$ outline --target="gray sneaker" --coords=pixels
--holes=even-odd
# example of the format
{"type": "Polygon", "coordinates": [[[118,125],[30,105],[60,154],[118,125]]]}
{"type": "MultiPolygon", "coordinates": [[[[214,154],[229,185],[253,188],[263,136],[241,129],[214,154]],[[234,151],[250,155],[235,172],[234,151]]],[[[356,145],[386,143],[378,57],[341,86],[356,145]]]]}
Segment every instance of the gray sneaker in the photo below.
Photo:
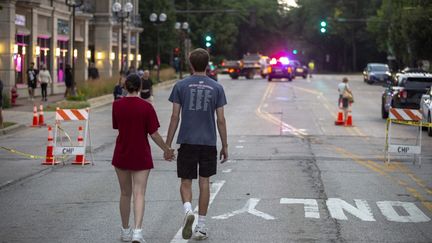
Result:
{"type": "Polygon", "coordinates": [[[142,229],[135,229],[133,230],[132,239],[132,243],[146,243],[143,237],[142,229]]]}
{"type": "Polygon", "coordinates": [[[195,228],[194,233],[194,239],[197,240],[204,240],[208,238],[208,228],[204,226],[201,226],[201,227],[197,225],[195,228]]]}
{"type": "Polygon", "coordinates": [[[125,242],[130,242],[132,239],[132,229],[130,227],[126,229],[125,230],[122,226],[121,228],[121,240],[125,242]]]}
{"type": "Polygon", "coordinates": [[[192,236],[192,225],[194,221],[195,217],[192,211],[188,211],[185,215],[183,225],[182,235],[183,239],[190,239],[192,236]]]}

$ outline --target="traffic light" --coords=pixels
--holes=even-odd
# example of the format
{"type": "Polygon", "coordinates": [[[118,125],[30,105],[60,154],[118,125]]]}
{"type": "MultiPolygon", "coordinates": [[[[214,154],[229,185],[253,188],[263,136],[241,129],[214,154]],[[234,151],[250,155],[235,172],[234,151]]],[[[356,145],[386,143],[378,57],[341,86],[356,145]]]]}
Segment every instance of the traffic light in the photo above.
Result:
{"type": "Polygon", "coordinates": [[[323,34],[327,32],[327,22],[325,21],[321,21],[320,24],[320,32],[323,33],[323,34]]]}
{"type": "Polygon", "coordinates": [[[205,45],[208,49],[209,48],[212,46],[212,37],[210,35],[206,35],[204,39],[205,39],[205,45]]]}
{"type": "Polygon", "coordinates": [[[295,55],[299,54],[298,53],[298,50],[297,49],[293,49],[292,53],[295,55]]]}

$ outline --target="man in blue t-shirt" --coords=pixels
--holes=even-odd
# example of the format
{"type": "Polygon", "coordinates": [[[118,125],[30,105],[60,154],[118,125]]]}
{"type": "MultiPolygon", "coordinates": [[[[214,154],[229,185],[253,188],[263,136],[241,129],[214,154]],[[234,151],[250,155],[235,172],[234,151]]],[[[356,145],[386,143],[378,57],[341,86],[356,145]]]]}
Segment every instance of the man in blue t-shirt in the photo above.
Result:
{"type": "Polygon", "coordinates": [[[228,158],[228,151],[226,121],[224,115],[224,107],[227,103],[223,87],[218,83],[206,75],[206,68],[209,62],[209,55],[206,50],[199,48],[192,51],[189,56],[189,60],[193,73],[191,76],[177,82],[172,91],[169,99],[173,104],[173,108],[166,143],[171,146],[181,116],[181,122],[177,142],[181,146],[178,150],[177,167],[177,173],[181,181],[180,191],[183,203],[185,215],[183,225],[182,235],[184,239],[190,239],[192,235],[192,225],[195,219],[193,212],[191,203],[192,199],[192,179],[197,179],[197,174],[199,170],[199,188],[200,190],[198,210],[198,223],[194,231],[194,238],[200,240],[208,238],[208,230],[205,226],[205,218],[208,209],[210,194],[209,187],[210,176],[215,175],[217,168],[217,151],[216,146],[217,138],[216,134],[215,113],[216,115],[217,126],[222,145],[220,155],[221,163],[225,162],[228,158]]]}

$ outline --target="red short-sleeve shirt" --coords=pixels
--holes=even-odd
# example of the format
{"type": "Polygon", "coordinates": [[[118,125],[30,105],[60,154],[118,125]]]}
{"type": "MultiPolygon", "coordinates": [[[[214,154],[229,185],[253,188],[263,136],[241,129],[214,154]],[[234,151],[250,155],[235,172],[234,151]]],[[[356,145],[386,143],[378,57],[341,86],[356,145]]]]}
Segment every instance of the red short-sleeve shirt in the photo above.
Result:
{"type": "Polygon", "coordinates": [[[152,134],[157,131],[160,125],[155,111],[152,105],[139,97],[124,97],[124,98],[114,101],[112,109],[112,120],[113,128],[119,131],[116,142],[112,163],[112,165],[118,168],[128,170],[145,170],[153,168],[153,162],[148,138],[148,134],[152,134]]]}

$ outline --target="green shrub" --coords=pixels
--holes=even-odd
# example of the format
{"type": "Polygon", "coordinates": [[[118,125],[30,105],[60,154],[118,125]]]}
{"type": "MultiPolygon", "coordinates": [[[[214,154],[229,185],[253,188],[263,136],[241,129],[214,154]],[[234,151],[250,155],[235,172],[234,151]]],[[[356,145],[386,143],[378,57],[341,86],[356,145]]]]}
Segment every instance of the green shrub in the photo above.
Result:
{"type": "Polygon", "coordinates": [[[64,101],[55,102],[57,103],[53,105],[49,105],[46,107],[46,111],[55,111],[58,106],[61,109],[80,109],[90,107],[90,103],[86,101],[74,101],[62,100],[64,101]]]}
{"type": "Polygon", "coordinates": [[[3,93],[3,109],[10,108],[11,106],[11,102],[9,94],[5,93],[3,93]]]}
{"type": "Polygon", "coordinates": [[[116,84],[117,84],[119,78],[118,76],[114,76],[110,78],[109,78],[93,80],[89,80],[82,82],[78,82],[77,85],[77,93],[76,97],[69,99],[72,100],[76,100],[80,101],[112,93],[116,84]]]}

